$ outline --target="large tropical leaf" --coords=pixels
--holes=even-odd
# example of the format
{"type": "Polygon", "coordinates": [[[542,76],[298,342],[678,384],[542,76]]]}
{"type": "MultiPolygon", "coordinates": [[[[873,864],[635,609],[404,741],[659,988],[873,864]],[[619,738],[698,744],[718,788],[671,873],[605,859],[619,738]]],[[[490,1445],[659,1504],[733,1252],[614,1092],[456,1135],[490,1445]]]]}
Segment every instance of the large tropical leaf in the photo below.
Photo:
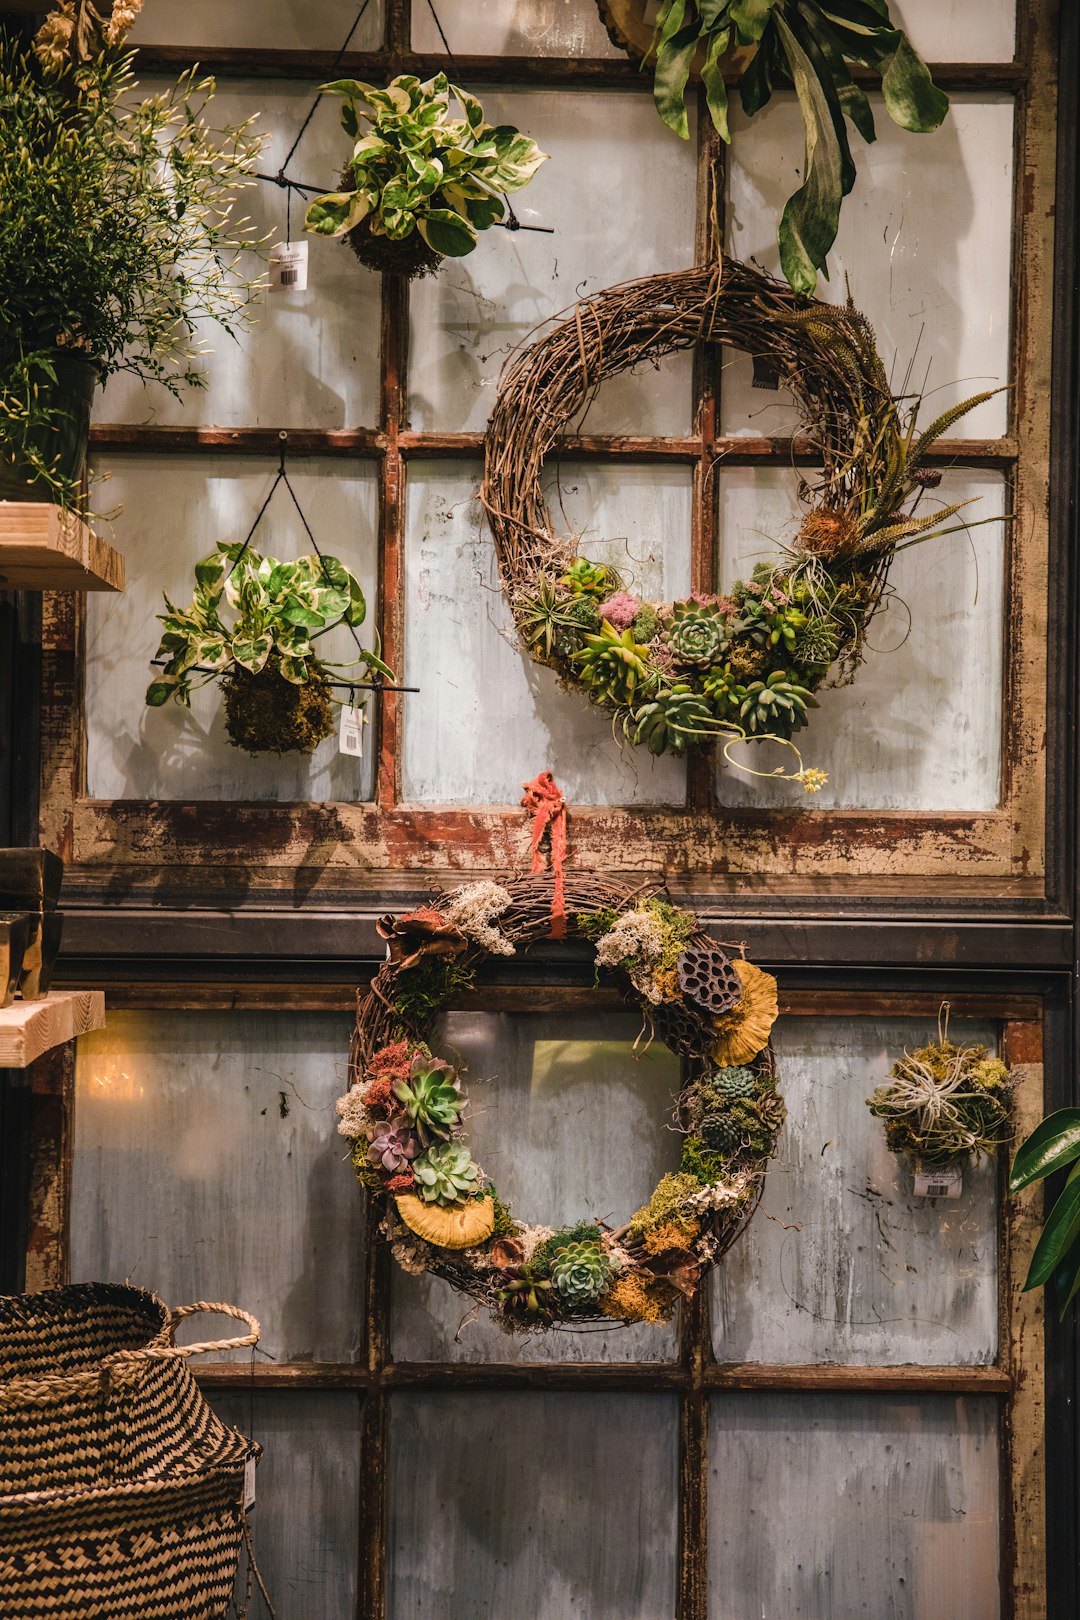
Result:
{"type": "Polygon", "coordinates": [[[1046,1283],[1072,1251],[1080,1234],[1080,1165],[1076,1165],[1071,1172],[1064,1189],[1047,1218],[1032,1259],[1024,1285],[1026,1291],[1046,1283]]]}
{"type": "Polygon", "coordinates": [[[796,290],[813,295],[819,270],[823,270],[837,232],[846,176],[844,154],[827,91],[802,45],[780,11],[774,13],[775,25],[800,104],[805,126],[805,157],[804,182],[786,203],[778,230],[781,262],[788,283],[796,290]]]}
{"type": "Polygon", "coordinates": [[[1014,1159],[1009,1180],[1009,1192],[1014,1194],[1034,1182],[1072,1163],[1080,1157],[1080,1108],[1068,1108],[1053,1112],[1042,1121],[1021,1146],[1014,1159]]]}
{"type": "Polygon", "coordinates": [[[701,78],[711,119],[716,131],[726,143],[730,143],[730,134],[728,118],[728,96],[721,65],[721,61],[729,45],[731,34],[730,28],[723,28],[710,34],[701,73],[701,78]]]}
{"type": "Polygon", "coordinates": [[[664,123],[683,139],[689,139],[688,121],[684,98],[685,89],[702,26],[692,11],[689,0],[670,0],[658,13],[654,43],[655,55],[653,97],[657,110],[664,123]],[[687,25],[688,6],[691,10],[692,21],[687,25]]]}
{"type": "Polygon", "coordinates": [[[902,33],[898,33],[896,48],[882,63],[882,90],[887,111],[896,124],[912,132],[930,132],[939,127],[949,109],[949,99],[934,83],[927,67],[902,33]]]}

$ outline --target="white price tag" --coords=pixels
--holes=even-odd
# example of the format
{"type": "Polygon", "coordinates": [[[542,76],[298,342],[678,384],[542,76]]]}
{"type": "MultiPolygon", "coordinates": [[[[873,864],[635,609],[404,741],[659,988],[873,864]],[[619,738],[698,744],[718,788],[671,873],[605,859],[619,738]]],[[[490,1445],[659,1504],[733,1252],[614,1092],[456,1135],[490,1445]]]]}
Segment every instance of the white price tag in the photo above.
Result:
{"type": "Polygon", "coordinates": [[[366,722],[366,715],[363,708],[357,708],[348,704],[343,704],[341,709],[339,731],[339,753],[362,758],[363,750],[363,729],[366,722]]]}
{"type": "Polygon", "coordinates": [[[256,1459],[253,1455],[247,1459],[245,1465],[243,1499],[243,1507],[246,1512],[255,1506],[256,1494],[256,1459]]]}
{"type": "Polygon", "coordinates": [[[291,292],[306,290],[308,271],[308,242],[302,241],[280,243],[271,248],[269,255],[269,286],[272,291],[291,292]]]}
{"type": "Polygon", "coordinates": [[[958,1165],[916,1170],[914,1180],[914,1193],[915,1197],[958,1199],[961,1195],[963,1183],[962,1168],[958,1165]]]}

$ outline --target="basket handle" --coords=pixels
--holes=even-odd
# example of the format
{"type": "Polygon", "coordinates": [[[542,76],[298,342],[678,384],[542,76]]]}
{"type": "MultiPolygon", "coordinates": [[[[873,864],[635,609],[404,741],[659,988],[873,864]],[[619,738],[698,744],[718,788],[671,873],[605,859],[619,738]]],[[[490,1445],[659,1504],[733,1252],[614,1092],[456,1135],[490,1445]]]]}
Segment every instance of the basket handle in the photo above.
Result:
{"type": "Polygon", "coordinates": [[[260,1323],[254,1316],[240,1308],[227,1303],[199,1301],[188,1305],[172,1308],[168,1312],[159,1342],[142,1348],[120,1351],[105,1359],[107,1365],[136,1360],[176,1358],[247,1347],[257,1343],[261,1330],[260,1323]],[[200,1312],[225,1315],[246,1323],[250,1331],[245,1335],[214,1341],[203,1341],[181,1346],[175,1345],[175,1333],[180,1322],[187,1317],[200,1312]]]}

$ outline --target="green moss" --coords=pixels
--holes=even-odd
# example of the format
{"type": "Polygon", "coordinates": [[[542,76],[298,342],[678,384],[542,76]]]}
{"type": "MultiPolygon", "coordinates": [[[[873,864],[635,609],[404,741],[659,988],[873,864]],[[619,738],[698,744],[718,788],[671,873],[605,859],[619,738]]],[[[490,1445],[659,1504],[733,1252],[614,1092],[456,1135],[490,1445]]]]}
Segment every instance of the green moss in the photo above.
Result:
{"type": "Polygon", "coordinates": [[[426,958],[399,975],[395,989],[394,1008],[408,1024],[421,1028],[459,992],[471,988],[475,981],[476,969],[457,958],[426,958]]]}
{"type": "Polygon", "coordinates": [[[668,1173],[661,1180],[648,1203],[637,1211],[629,1223],[631,1235],[642,1235],[678,1217],[687,1199],[699,1190],[699,1182],[695,1176],[685,1173],[668,1173]]]}
{"type": "Polygon", "coordinates": [[[575,922],[582,937],[594,943],[610,931],[619,915],[613,908],[598,908],[595,912],[576,913],[575,922]]]}
{"type": "Polygon", "coordinates": [[[352,1147],[351,1161],[359,1181],[368,1190],[379,1192],[384,1191],[384,1179],[367,1159],[368,1142],[359,1138],[352,1147]]]}
{"type": "Polygon", "coordinates": [[[646,901],[643,908],[660,926],[664,942],[660,958],[652,966],[652,971],[657,975],[671,972],[675,967],[678,959],[697,927],[696,917],[691,913],[684,911],[665,901],[654,898],[646,901]]]}
{"type": "Polygon", "coordinates": [[[226,728],[230,743],[255,755],[265,752],[283,753],[294,752],[310,753],[334,728],[328,679],[314,664],[311,678],[301,686],[287,680],[280,673],[279,660],[272,656],[258,673],[253,674],[233,663],[222,677],[226,728]]]}
{"type": "Polygon", "coordinates": [[[633,635],[636,642],[644,644],[652,641],[659,631],[661,623],[658,613],[651,605],[644,604],[639,609],[632,622],[633,635]]]}
{"type": "Polygon", "coordinates": [[[491,1197],[494,1207],[494,1224],[492,1234],[493,1238],[513,1235],[515,1230],[511,1214],[510,1206],[503,1200],[494,1186],[490,1185],[486,1190],[486,1195],[491,1197]]]}
{"type": "Polygon", "coordinates": [[[684,1138],[680,1169],[683,1173],[703,1187],[725,1179],[730,1173],[731,1155],[709,1149],[700,1134],[684,1138]]]}

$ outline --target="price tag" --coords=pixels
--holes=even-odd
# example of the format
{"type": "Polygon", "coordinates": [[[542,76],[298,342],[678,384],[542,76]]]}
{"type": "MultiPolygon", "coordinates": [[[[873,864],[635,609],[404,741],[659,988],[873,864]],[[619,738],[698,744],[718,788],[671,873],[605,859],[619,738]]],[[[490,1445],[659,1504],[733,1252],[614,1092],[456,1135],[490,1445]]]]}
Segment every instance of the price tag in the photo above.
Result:
{"type": "Polygon", "coordinates": [[[243,1497],[243,1505],[244,1511],[248,1511],[255,1505],[256,1495],[256,1459],[253,1455],[247,1459],[245,1465],[243,1497]]]}
{"type": "Polygon", "coordinates": [[[302,241],[280,243],[271,248],[269,255],[269,286],[272,291],[285,292],[297,292],[307,289],[308,261],[308,242],[302,241]]]}
{"type": "Polygon", "coordinates": [[[363,708],[357,708],[350,704],[343,704],[341,708],[339,730],[339,753],[362,758],[363,750],[363,729],[366,722],[366,715],[363,708]]]}
{"type": "Polygon", "coordinates": [[[962,1168],[958,1165],[917,1170],[914,1179],[914,1193],[915,1197],[958,1199],[961,1195],[963,1183],[962,1168]]]}

